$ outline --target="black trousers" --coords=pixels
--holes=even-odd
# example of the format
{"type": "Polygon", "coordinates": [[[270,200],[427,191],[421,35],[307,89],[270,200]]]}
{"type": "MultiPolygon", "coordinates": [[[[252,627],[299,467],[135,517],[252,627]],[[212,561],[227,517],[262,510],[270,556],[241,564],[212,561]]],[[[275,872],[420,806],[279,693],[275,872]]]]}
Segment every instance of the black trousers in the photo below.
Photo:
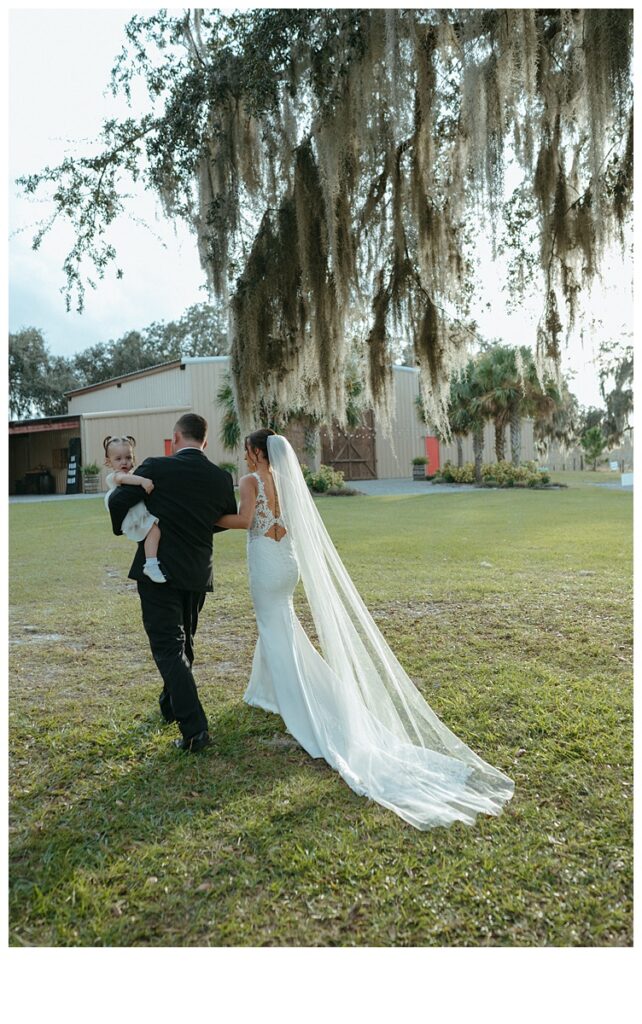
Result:
{"type": "Polygon", "coordinates": [[[163,680],[163,688],[159,700],[161,711],[165,718],[175,718],[184,738],[190,738],[208,728],[207,720],[199,699],[196,685],[191,670],[194,657],[193,639],[198,623],[198,617],[205,600],[205,593],[178,589],[166,584],[157,584],[150,581],[137,581],[144,627],[148,637],[153,657],[163,680]]]}

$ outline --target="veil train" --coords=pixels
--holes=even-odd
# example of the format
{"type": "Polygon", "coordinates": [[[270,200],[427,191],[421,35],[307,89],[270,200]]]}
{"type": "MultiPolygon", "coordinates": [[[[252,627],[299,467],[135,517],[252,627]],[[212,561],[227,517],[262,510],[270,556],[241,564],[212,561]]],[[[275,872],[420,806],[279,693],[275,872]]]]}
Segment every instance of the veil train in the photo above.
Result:
{"type": "Polygon", "coordinates": [[[303,672],[301,686],[310,690],[300,696],[316,709],[324,754],[352,788],[386,806],[419,829],[458,820],[472,824],[478,813],[498,815],[515,790],[512,780],[478,756],[441,722],[400,665],[364,604],[336,550],[311,497],[294,450],[284,437],[275,434],[268,438],[268,452],[284,523],[289,533],[324,658],[334,682],[320,693],[303,672]]]}

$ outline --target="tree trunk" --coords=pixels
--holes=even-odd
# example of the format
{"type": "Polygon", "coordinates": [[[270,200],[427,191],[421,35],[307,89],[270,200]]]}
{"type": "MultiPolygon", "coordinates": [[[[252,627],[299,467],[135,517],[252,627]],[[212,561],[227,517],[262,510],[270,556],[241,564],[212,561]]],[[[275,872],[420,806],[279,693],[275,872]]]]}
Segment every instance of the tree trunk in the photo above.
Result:
{"type": "Polygon", "coordinates": [[[497,462],[505,460],[505,426],[504,421],[496,420],[494,424],[495,430],[495,449],[497,462]]]}
{"type": "Polygon", "coordinates": [[[518,406],[511,411],[510,422],[510,434],[511,458],[513,466],[519,466],[521,459],[521,416],[518,406]]]}
{"type": "Polygon", "coordinates": [[[463,465],[463,444],[461,436],[457,434],[456,438],[457,452],[457,465],[460,469],[463,465]]]}
{"type": "Polygon", "coordinates": [[[484,440],[483,425],[473,430],[473,447],[475,467],[475,482],[480,485],[482,481],[481,471],[483,456],[484,440]]]}

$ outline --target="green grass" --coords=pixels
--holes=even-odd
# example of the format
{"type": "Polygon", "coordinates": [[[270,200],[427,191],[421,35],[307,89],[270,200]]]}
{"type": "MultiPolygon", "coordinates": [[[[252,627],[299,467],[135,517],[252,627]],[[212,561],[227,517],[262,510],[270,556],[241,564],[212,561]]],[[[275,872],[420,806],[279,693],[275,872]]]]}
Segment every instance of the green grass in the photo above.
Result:
{"type": "Polygon", "coordinates": [[[631,494],[601,488],[573,487],[562,491],[491,491],[318,502],[323,517],[359,589],[404,666],[438,714],[474,749],[516,779],[516,794],[503,816],[421,833],[352,791],[322,762],[313,761],[287,737],[279,718],[242,704],[256,635],[245,572],[244,535],[231,533],[215,539],[216,591],[207,601],[199,628],[195,672],[215,743],[193,758],[172,749],[175,727],[162,727],[156,704],[159,682],[140,623],[137,594],[126,578],[133,545],[111,535],[101,500],[11,506],[11,736],[10,941],[11,945],[458,946],[623,946],[632,944],[631,494]]]}
{"type": "Polygon", "coordinates": [[[553,471],[549,474],[553,483],[563,483],[573,487],[580,487],[608,484],[621,485],[621,473],[602,468],[596,471],[590,470],[574,471],[570,470],[564,471],[553,471]]]}

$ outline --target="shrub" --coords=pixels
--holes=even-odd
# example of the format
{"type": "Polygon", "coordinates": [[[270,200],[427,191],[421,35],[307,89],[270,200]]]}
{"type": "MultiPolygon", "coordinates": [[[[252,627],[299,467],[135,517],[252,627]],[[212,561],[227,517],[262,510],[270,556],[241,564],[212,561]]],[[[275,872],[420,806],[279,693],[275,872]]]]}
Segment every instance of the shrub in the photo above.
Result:
{"type": "Polygon", "coordinates": [[[355,489],[343,485],[339,486],[334,486],[329,488],[325,493],[329,496],[353,496],[362,493],[355,489]]]}
{"type": "Polygon", "coordinates": [[[439,482],[454,483],[473,483],[475,479],[475,468],[473,463],[467,462],[462,467],[457,467],[447,461],[435,476],[435,480],[439,482]]]}
{"type": "Polygon", "coordinates": [[[302,465],[303,474],[307,484],[311,491],[318,493],[326,493],[331,489],[334,491],[343,489],[344,485],[344,473],[340,471],[335,471],[331,467],[322,464],[316,472],[309,469],[306,465],[302,465]]]}
{"type": "Polygon", "coordinates": [[[515,466],[505,459],[496,463],[483,465],[481,471],[483,483],[503,487],[525,486],[532,487],[549,482],[550,478],[539,472],[535,463],[531,461],[515,466]]]}
{"type": "MultiPolygon", "coordinates": [[[[503,487],[533,487],[550,484],[550,475],[539,471],[535,462],[529,461],[517,466],[506,460],[494,463],[481,466],[482,485],[486,486],[503,487]]],[[[434,477],[437,482],[466,484],[475,482],[475,471],[474,464],[469,462],[459,468],[447,461],[434,477]]]]}
{"type": "Polygon", "coordinates": [[[450,462],[446,462],[438,471],[435,476],[435,479],[439,482],[451,483],[455,481],[451,471],[453,467],[450,462]]]}
{"type": "Polygon", "coordinates": [[[237,471],[237,467],[236,463],[230,462],[221,462],[218,467],[230,473],[234,477],[237,471]]]}

